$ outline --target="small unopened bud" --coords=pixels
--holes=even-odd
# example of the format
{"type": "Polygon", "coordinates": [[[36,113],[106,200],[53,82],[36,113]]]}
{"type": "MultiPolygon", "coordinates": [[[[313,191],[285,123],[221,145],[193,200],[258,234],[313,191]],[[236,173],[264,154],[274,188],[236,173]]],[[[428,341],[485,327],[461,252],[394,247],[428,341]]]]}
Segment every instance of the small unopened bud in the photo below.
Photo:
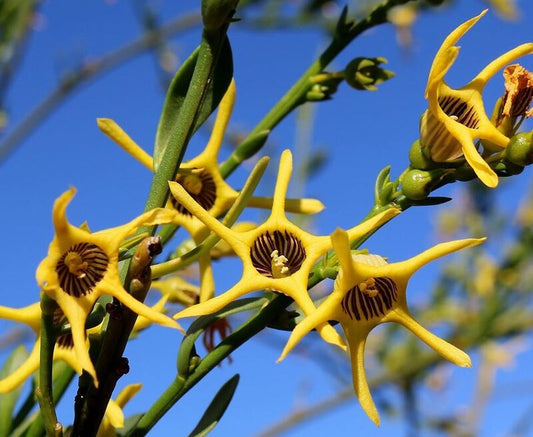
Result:
{"type": "Polygon", "coordinates": [[[342,77],[337,77],[332,73],[322,73],[310,79],[314,83],[309,90],[306,95],[306,101],[318,101],[329,100],[333,94],[337,91],[339,83],[342,81],[342,77]]]}
{"type": "Polygon", "coordinates": [[[409,152],[409,159],[411,167],[415,169],[419,169],[424,170],[433,168],[437,165],[427,156],[426,157],[427,148],[423,148],[421,145],[420,140],[416,140],[412,145],[409,152]]]}
{"type": "Polygon", "coordinates": [[[512,137],[504,153],[505,158],[511,162],[518,165],[523,166],[529,165],[533,163],[533,131],[528,133],[520,133],[512,137]]]}
{"type": "Polygon", "coordinates": [[[394,77],[394,72],[380,67],[381,63],[387,63],[386,59],[382,57],[375,58],[356,58],[347,65],[344,71],[345,81],[354,88],[360,90],[369,90],[373,91],[377,90],[376,84],[377,85],[394,77]]]}
{"type": "Polygon", "coordinates": [[[410,200],[422,200],[428,197],[431,191],[433,181],[432,172],[415,169],[407,172],[403,177],[401,184],[402,193],[410,200]]]}

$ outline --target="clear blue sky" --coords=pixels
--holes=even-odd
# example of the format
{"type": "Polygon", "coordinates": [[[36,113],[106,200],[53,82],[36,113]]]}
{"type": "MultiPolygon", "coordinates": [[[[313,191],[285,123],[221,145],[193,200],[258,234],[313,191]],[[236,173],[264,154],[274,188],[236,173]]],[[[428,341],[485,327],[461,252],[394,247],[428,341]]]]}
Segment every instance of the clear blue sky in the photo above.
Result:
{"type": "MultiPolygon", "coordinates": [[[[78,224],[86,220],[94,231],[123,223],[142,211],[151,175],[98,132],[95,117],[114,117],[145,150],[151,150],[164,95],[159,87],[153,57],[146,53],[84,87],[57,110],[0,167],[0,183],[3,205],[0,220],[3,231],[1,304],[18,307],[35,302],[39,296],[33,273],[52,239],[51,208],[55,198],[73,184],[79,191],[68,211],[71,222],[78,224]]],[[[427,108],[423,95],[429,66],[444,37],[458,24],[479,13],[486,5],[480,0],[457,0],[452,7],[423,14],[414,26],[414,48],[409,57],[396,46],[394,29],[386,26],[371,30],[344,51],[333,65],[340,71],[353,56],[385,56],[397,76],[375,93],[360,93],[342,84],[332,101],[316,105],[313,145],[327,147],[330,157],[327,167],[306,185],[306,195],[319,197],[328,207],[313,223],[313,230],[325,235],[338,226],[348,228],[365,215],[371,203],[374,178],[383,165],[392,164],[395,177],[406,167],[409,144],[417,137],[419,115],[427,108]]],[[[329,353],[326,347],[309,341],[281,364],[274,363],[288,334],[267,331],[235,353],[232,366],[225,362],[194,389],[165,417],[153,432],[158,436],[184,436],[190,432],[217,389],[235,373],[241,373],[241,382],[230,408],[213,435],[251,436],[297,408],[323,398],[350,382],[349,362],[312,360],[329,353]],[[343,381],[331,377],[331,369],[344,375],[343,381]]],[[[42,4],[43,26],[31,36],[27,52],[7,100],[13,125],[53,88],[66,60],[98,57],[140,35],[140,26],[129,1],[72,2],[61,0],[42,4]]],[[[319,31],[249,32],[244,23],[231,26],[230,35],[234,54],[237,100],[232,122],[240,128],[251,129],[304,70],[327,41],[319,31]]],[[[502,21],[490,11],[461,42],[461,55],[446,80],[453,86],[462,86],[491,60],[512,47],[532,40],[533,3],[521,0],[522,18],[517,23],[502,21]]],[[[120,385],[142,381],[144,388],[125,411],[135,414],[156,397],[172,379],[180,336],[157,326],[132,343],[126,352],[131,364],[131,372],[120,381],[120,385]]],[[[368,248],[395,261],[407,258],[435,243],[434,222],[439,208],[411,209],[370,240],[368,248]]],[[[404,430],[401,422],[384,418],[380,431],[364,416],[355,398],[344,406],[299,428],[287,436],[316,435],[397,435],[404,430]]],[[[517,402],[495,402],[490,405],[483,435],[503,435],[529,404],[527,398],[517,402]]],[[[439,409],[469,404],[475,371],[453,370],[452,390],[438,405],[439,409]]],[[[521,176],[499,188],[505,207],[515,210],[519,196],[532,178],[529,168],[521,176]]],[[[272,134],[274,157],[295,142],[294,117],[289,117],[272,134]]],[[[182,60],[199,42],[198,28],[171,40],[182,60]]],[[[514,373],[501,373],[498,383],[523,381],[523,372],[531,368],[532,353],[521,354],[514,373]]],[[[430,285],[435,266],[425,269],[411,284],[411,291],[420,293],[430,285]]],[[[73,391],[68,392],[59,410],[61,421],[71,422],[73,391]]],[[[160,2],[162,17],[174,17],[186,2],[160,2]]],[[[496,77],[484,96],[491,103],[502,93],[502,82],[496,77]]],[[[197,153],[206,142],[205,132],[194,137],[188,157],[197,153]]],[[[232,282],[218,269],[217,282],[221,290],[232,282]]],[[[397,392],[386,393],[395,404],[402,402],[397,392]]],[[[240,184],[246,173],[242,170],[230,182],[240,184]]],[[[452,186],[438,193],[452,196],[458,189],[452,186]]],[[[2,332],[13,326],[0,321],[2,332]]],[[[436,398],[424,397],[433,407],[436,398]]],[[[532,70],[532,58],[523,61],[532,70]]],[[[265,194],[271,194],[269,186],[261,187],[265,194]]]]}

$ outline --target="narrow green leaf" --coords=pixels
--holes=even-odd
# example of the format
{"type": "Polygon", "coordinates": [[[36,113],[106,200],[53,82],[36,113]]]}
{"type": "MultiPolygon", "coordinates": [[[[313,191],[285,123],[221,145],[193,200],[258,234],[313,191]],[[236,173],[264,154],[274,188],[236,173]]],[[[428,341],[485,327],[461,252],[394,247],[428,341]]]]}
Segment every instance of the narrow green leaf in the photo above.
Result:
{"type": "Polygon", "coordinates": [[[227,408],[233,396],[239,381],[239,374],[236,374],[221,387],[204,413],[198,424],[188,437],[205,437],[216,425],[219,422],[227,408]]]}
{"type": "MultiPolygon", "coordinates": [[[[172,131],[181,127],[174,125],[181,109],[192,78],[196,63],[198,58],[199,48],[197,48],[182,65],[172,80],[168,90],[157,129],[153,156],[154,162],[154,171],[158,168],[165,151],[172,131]]],[[[206,91],[206,96],[198,114],[193,129],[193,133],[201,126],[216,108],[227,90],[233,76],[233,64],[231,48],[227,37],[222,47],[219,59],[211,76],[212,79],[206,91]]]]}
{"type": "MultiPolygon", "coordinates": [[[[22,386],[8,393],[0,395],[0,437],[6,437],[11,435],[12,418],[15,405],[21,393],[23,387],[22,386]]],[[[0,370],[0,380],[8,376],[20,367],[29,355],[28,351],[23,345],[19,345],[9,356],[0,370]]]]}
{"type": "Polygon", "coordinates": [[[132,430],[133,430],[139,421],[143,414],[140,413],[127,417],[124,422],[124,427],[116,430],[117,435],[120,436],[125,436],[132,430]]]}

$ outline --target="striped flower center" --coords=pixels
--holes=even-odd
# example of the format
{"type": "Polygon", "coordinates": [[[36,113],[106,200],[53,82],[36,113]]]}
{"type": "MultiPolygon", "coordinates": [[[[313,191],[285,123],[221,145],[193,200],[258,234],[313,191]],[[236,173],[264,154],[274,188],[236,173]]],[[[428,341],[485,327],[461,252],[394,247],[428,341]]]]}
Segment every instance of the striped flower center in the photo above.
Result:
{"type": "MultiPolygon", "coordinates": [[[[74,346],[72,335],[69,332],[68,334],[64,334],[57,337],[56,342],[56,346],[66,349],[72,349],[74,346]]],[[[54,311],[53,318],[53,323],[57,329],[66,321],[66,317],[61,309],[59,307],[54,311]]]]}
{"type": "Polygon", "coordinates": [[[396,283],[390,278],[386,277],[377,277],[375,278],[370,278],[350,289],[342,300],[341,305],[343,312],[349,316],[352,320],[363,320],[368,321],[374,318],[379,318],[385,315],[393,306],[396,302],[398,296],[396,283]]]}
{"type": "Polygon", "coordinates": [[[457,122],[471,129],[476,129],[479,125],[479,118],[474,106],[468,104],[460,98],[449,95],[439,97],[438,102],[444,113],[457,122]]]}
{"type": "MultiPolygon", "coordinates": [[[[211,174],[204,169],[200,169],[178,174],[176,180],[188,193],[192,198],[206,210],[209,211],[213,206],[216,200],[216,185],[211,174]]],[[[177,211],[184,215],[191,216],[190,212],[173,197],[171,197],[172,204],[177,211]]]]}
{"type": "Polygon", "coordinates": [[[91,292],[96,285],[103,277],[106,271],[109,261],[108,257],[102,249],[93,243],[76,243],[64,253],[56,265],[56,272],[58,276],[60,287],[68,294],[75,297],[85,296],[91,292]]]}
{"type": "Polygon", "coordinates": [[[276,230],[272,232],[267,231],[258,237],[254,242],[250,250],[250,254],[253,265],[258,272],[264,276],[272,278],[279,278],[286,277],[291,275],[299,270],[306,257],[306,252],[299,238],[287,231],[276,230]]]}

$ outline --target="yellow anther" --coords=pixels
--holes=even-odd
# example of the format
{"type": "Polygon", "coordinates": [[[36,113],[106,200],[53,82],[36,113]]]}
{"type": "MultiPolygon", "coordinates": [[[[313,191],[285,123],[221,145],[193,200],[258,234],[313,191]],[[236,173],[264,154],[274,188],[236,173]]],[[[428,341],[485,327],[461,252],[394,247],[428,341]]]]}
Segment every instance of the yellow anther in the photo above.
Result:
{"type": "Polygon", "coordinates": [[[289,260],[283,255],[279,255],[278,250],[274,250],[271,254],[272,261],[271,264],[272,276],[275,278],[280,278],[285,277],[290,275],[289,268],[285,265],[289,260]]]}
{"type": "Polygon", "coordinates": [[[70,273],[74,275],[80,279],[86,276],[86,271],[88,267],[88,262],[83,260],[83,259],[78,253],[74,252],[69,252],[66,256],[64,262],[68,268],[70,273]]]}
{"type": "Polygon", "coordinates": [[[379,292],[377,288],[375,288],[375,279],[371,277],[367,279],[359,284],[358,285],[360,292],[365,294],[369,296],[370,297],[376,297],[379,292]]]}

